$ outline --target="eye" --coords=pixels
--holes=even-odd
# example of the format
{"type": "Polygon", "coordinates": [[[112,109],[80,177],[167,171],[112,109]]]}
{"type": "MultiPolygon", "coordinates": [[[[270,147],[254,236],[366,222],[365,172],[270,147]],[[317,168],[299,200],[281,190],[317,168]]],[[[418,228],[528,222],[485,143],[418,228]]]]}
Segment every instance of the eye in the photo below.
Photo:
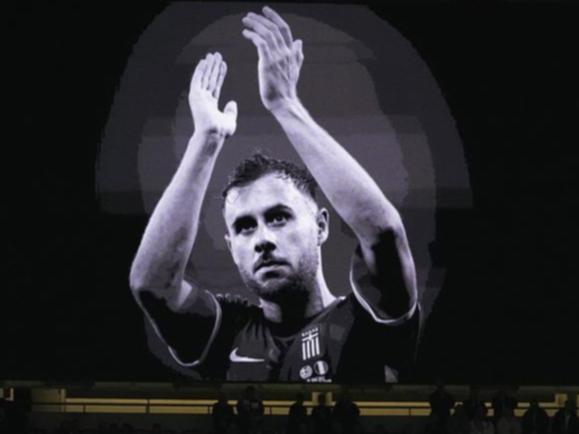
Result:
{"type": "Polygon", "coordinates": [[[243,226],[239,229],[239,233],[244,234],[250,233],[253,230],[254,226],[255,225],[248,224],[244,226],[243,226]]]}
{"type": "Polygon", "coordinates": [[[285,213],[279,212],[271,215],[269,219],[270,223],[271,223],[275,225],[282,225],[286,223],[289,216],[285,213]]]}
{"type": "Polygon", "coordinates": [[[247,234],[249,233],[255,228],[256,224],[254,220],[250,218],[243,218],[245,219],[241,219],[235,223],[235,229],[236,233],[241,234],[247,234]]]}

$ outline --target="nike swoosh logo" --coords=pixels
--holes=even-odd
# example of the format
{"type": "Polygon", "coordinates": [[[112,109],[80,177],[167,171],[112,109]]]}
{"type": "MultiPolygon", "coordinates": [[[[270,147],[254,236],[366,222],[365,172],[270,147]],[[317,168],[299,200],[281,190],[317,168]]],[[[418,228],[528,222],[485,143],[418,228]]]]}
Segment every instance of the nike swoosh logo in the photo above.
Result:
{"type": "Polygon", "coordinates": [[[251,363],[261,362],[265,362],[265,359],[261,359],[237,355],[238,347],[235,347],[231,352],[229,356],[230,361],[234,362],[251,363]]]}

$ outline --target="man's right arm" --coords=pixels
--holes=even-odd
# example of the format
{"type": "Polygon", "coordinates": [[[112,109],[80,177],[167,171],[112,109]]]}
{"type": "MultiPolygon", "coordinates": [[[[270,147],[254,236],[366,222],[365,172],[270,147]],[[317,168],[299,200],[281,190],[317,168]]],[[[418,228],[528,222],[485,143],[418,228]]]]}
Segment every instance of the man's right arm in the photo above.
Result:
{"type": "Polygon", "coordinates": [[[196,130],[189,142],[180,165],[158,203],[148,223],[130,271],[130,286],[135,298],[159,335],[181,359],[194,360],[200,356],[205,342],[210,338],[211,331],[197,330],[204,335],[191,339],[190,332],[195,333],[196,320],[201,326],[203,316],[213,318],[218,310],[195,284],[184,281],[185,268],[197,234],[201,207],[216,160],[226,138],[236,131],[237,107],[234,101],[229,102],[221,112],[218,108],[219,96],[226,72],[226,65],[220,53],[207,55],[197,66],[192,78],[189,94],[189,102],[196,130]]]}

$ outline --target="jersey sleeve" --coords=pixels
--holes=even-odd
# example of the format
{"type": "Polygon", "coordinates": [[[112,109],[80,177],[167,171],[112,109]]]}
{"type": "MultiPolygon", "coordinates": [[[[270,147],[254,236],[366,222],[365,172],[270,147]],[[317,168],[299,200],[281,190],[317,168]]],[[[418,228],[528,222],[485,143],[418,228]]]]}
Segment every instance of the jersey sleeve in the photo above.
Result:
{"type": "Polygon", "coordinates": [[[221,327],[223,311],[220,304],[215,296],[210,291],[204,290],[198,297],[203,300],[198,300],[195,314],[199,317],[194,330],[184,330],[180,332],[190,334],[189,340],[191,347],[197,349],[196,352],[200,355],[192,360],[183,357],[170,345],[168,345],[169,352],[174,359],[180,366],[188,368],[193,368],[199,365],[206,357],[221,327]]]}
{"type": "Polygon", "coordinates": [[[182,313],[176,315],[159,303],[148,302],[147,314],[149,318],[148,325],[151,331],[149,335],[149,346],[152,352],[165,364],[171,367],[176,371],[195,378],[220,378],[228,353],[219,360],[221,354],[225,352],[249,313],[251,305],[241,297],[228,294],[215,294],[207,290],[199,290],[198,294],[190,300],[182,313]]]}
{"type": "Polygon", "coordinates": [[[219,327],[221,310],[214,296],[208,291],[198,288],[195,293],[191,293],[185,301],[178,312],[173,311],[165,301],[148,292],[140,293],[140,300],[145,316],[148,345],[151,352],[165,364],[180,372],[186,372],[187,368],[196,366],[205,355],[215,334],[219,327]]]}
{"type": "Polygon", "coordinates": [[[358,248],[352,257],[350,272],[350,281],[352,292],[345,300],[343,307],[347,313],[342,318],[351,318],[351,327],[343,343],[338,380],[345,383],[373,383],[377,382],[394,383],[411,380],[414,370],[418,343],[420,332],[420,306],[417,302],[404,314],[396,318],[384,317],[376,306],[377,299],[370,300],[367,294],[378,294],[383,289],[371,275],[358,248]]]}
{"type": "Polygon", "coordinates": [[[350,325],[343,337],[337,380],[344,383],[373,384],[378,382],[393,383],[411,380],[415,369],[416,355],[420,329],[420,307],[415,308],[413,314],[409,319],[403,321],[386,323],[375,321],[373,317],[358,301],[354,295],[350,294],[344,300],[340,317],[341,322],[346,325],[350,325]]]}
{"type": "Polygon", "coordinates": [[[210,294],[217,304],[219,311],[218,323],[214,333],[213,333],[203,356],[193,368],[203,379],[214,380],[224,380],[229,364],[229,355],[232,349],[233,343],[237,335],[240,331],[247,323],[252,315],[256,314],[258,310],[257,306],[252,305],[248,300],[238,295],[227,294],[210,294]]]}
{"type": "Polygon", "coordinates": [[[418,300],[411,306],[408,311],[396,318],[387,317],[377,308],[379,296],[385,288],[379,288],[380,284],[372,277],[364,260],[359,245],[355,251],[352,257],[350,269],[350,283],[354,296],[360,305],[372,318],[376,322],[385,325],[399,325],[411,319],[418,308],[418,300]],[[374,294],[375,298],[371,299],[369,294],[374,294]]]}

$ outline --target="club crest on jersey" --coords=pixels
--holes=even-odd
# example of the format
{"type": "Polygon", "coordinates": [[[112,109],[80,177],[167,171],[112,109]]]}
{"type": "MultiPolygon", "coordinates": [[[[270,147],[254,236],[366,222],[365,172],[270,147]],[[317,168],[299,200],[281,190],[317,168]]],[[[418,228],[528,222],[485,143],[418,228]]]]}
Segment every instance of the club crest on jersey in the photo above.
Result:
{"type": "Polygon", "coordinates": [[[318,375],[320,376],[324,376],[329,371],[329,367],[327,362],[323,360],[318,360],[318,361],[314,363],[313,368],[314,372],[318,375]]]}
{"type": "Polygon", "coordinates": [[[312,358],[316,357],[320,355],[320,338],[319,327],[315,327],[306,331],[301,333],[302,345],[302,360],[308,360],[312,358]]]}
{"type": "Polygon", "coordinates": [[[299,374],[302,379],[305,380],[309,379],[312,376],[313,372],[313,371],[311,367],[312,366],[306,365],[300,369],[299,374]]]}

